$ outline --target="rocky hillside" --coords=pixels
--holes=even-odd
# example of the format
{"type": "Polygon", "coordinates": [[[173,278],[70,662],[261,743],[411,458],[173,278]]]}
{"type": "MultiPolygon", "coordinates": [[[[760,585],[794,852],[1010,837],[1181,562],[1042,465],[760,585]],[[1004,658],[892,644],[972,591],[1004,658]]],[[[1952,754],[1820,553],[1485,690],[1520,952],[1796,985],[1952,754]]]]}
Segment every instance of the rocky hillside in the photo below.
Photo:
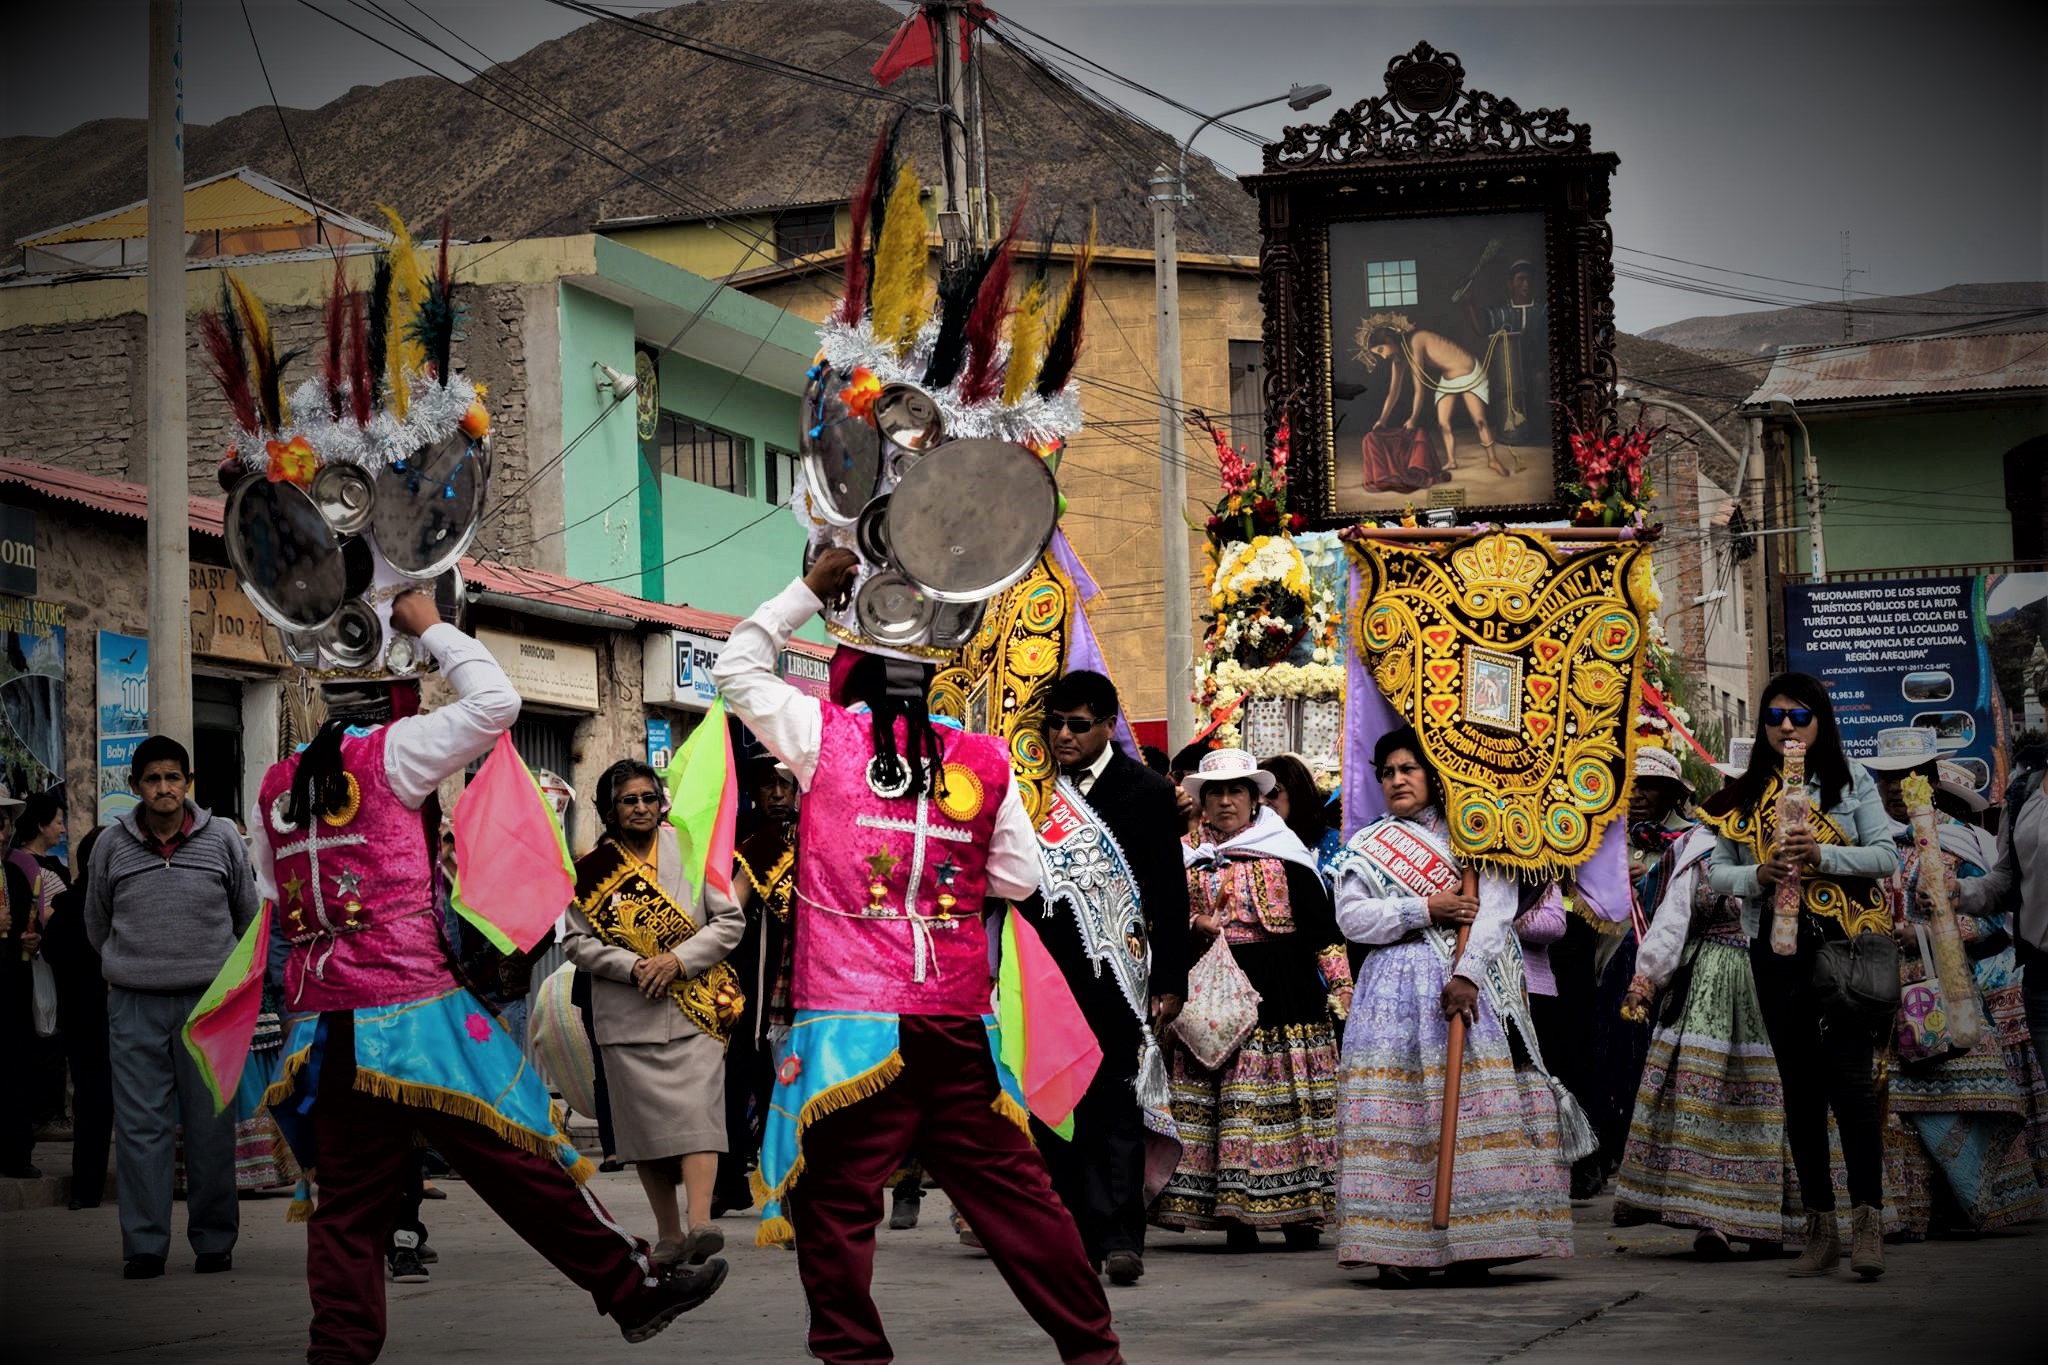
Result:
{"type": "MultiPolygon", "coordinates": [[[[450,214],[456,235],[472,238],[579,233],[604,214],[701,213],[849,196],[859,181],[876,128],[899,106],[710,57],[607,22],[594,21],[459,86],[427,75],[356,88],[320,109],[284,111],[306,167],[303,181],[269,106],[188,130],[186,178],[194,180],[245,164],[361,217],[388,202],[417,224],[450,214]]],[[[1067,210],[1068,236],[1094,207],[1106,242],[1149,247],[1151,232],[1145,180],[1172,145],[1143,125],[1071,92],[994,43],[985,43],[984,104],[993,191],[1008,204],[1027,188],[1039,210],[1067,210]]],[[[7,241],[145,196],[143,125],[137,120],[98,120],[56,137],[0,138],[0,240],[7,241]]],[[[775,5],[708,0],[642,16],[667,29],[873,86],[868,70],[903,17],[877,0],[780,0],[775,5]]],[[[1196,202],[1181,217],[1183,250],[1257,253],[1256,212],[1252,199],[1203,161],[1190,174],[1196,202]]],[[[929,184],[939,178],[937,119],[913,112],[906,127],[909,152],[929,184]]],[[[933,75],[927,68],[900,78],[892,89],[918,101],[935,98],[933,75]]]]}
{"type": "MultiPolygon", "coordinates": [[[[1930,293],[1854,300],[1850,318],[1854,340],[1865,341],[1916,333],[1964,329],[1998,331],[2039,329],[2048,313],[2048,282],[1957,284],[1930,293]]],[[[1686,319],[1645,331],[1644,337],[1693,350],[1736,352],[1753,356],[1768,356],[1779,346],[1840,343],[1844,338],[1844,309],[1839,302],[1686,319]]]]}

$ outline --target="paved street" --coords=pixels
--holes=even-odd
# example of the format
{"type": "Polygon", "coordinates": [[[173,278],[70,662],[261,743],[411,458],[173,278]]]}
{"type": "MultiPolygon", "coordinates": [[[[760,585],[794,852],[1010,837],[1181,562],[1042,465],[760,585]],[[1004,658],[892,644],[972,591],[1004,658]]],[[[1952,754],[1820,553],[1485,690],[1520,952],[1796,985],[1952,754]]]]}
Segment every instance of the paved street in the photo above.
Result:
{"type": "MultiPolygon", "coordinates": [[[[1219,1236],[1161,1236],[1141,1287],[1111,1291],[1119,1328],[1131,1362],[1405,1360],[1652,1361],[1669,1352],[1691,1361],[1872,1359],[1991,1362],[2030,1359],[2047,1329],[2048,1224],[1965,1241],[1890,1248],[1891,1272],[1874,1287],[1842,1277],[1818,1282],[1786,1280],[1784,1262],[1695,1263],[1686,1236],[1666,1229],[1611,1229],[1605,1199],[1578,1207],[1577,1259],[1529,1266],[1484,1289],[1380,1292],[1369,1273],[1343,1273],[1326,1253],[1225,1256],[1219,1236]]],[[[11,1365],[111,1360],[167,1365],[250,1365],[299,1359],[305,1346],[304,1229],[283,1223],[284,1200],[246,1201],[234,1273],[198,1279],[180,1239],[165,1278],[132,1285],[121,1280],[116,1211],[38,1208],[0,1214],[0,1298],[11,1365]]],[[[803,1358],[803,1309],[792,1255],[753,1247],[751,1218],[726,1219],[733,1273],[721,1295],[645,1348],[628,1348],[583,1298],[501,1225],[461,1182],[443,1182],[451,1197],[426,1207],[438,1261],[429,1285],[391,1287],[390,1361],[488,1361],[493,1365],[620,1360],[796,1361],[803,1358]]],[[[1051,1360],[1051,1353],[984,1256],[961,1248],[946,1228],[944,1195],[930,1196],[920,1229],[881,1234],[876,1290],[902,1361],[1051,1360]]],[[[647,1221],[636,1181],[628,1174],[601,1176],[602,1198],[630,1224],[647,1221]]]]}

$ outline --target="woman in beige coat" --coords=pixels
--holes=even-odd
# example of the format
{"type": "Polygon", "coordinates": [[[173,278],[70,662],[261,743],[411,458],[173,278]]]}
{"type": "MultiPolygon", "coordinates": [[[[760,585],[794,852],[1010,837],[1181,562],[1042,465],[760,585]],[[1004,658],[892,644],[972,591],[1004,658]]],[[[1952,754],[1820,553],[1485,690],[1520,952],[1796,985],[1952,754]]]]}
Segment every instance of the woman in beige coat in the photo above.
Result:
{"type": "Polygon", "coordinates": [[[727,1149],[723,1093],[726,1042],[743,1003],[736,976],[725,961],[745,931],[744,914],[730,898],[706,885],[701,901],[693,896],[676,833],[663,817],[664,795],[656,774],[648,765],[628,758],[612,766],[598,783],[597,806],[607,837],[577,864],[576,900],[567,913],[566,956],[592,978],[592,1019],[607,1078],[618,1159],[635,1164],[657,1221],[657,1261],[700,1263],[722,1248],[722,1235],[709,1214],[719,1157],[727,1149]],[[678,1205],[678,1185],[683,1188],[688,1217],[687,1232],[678,1205]]]}

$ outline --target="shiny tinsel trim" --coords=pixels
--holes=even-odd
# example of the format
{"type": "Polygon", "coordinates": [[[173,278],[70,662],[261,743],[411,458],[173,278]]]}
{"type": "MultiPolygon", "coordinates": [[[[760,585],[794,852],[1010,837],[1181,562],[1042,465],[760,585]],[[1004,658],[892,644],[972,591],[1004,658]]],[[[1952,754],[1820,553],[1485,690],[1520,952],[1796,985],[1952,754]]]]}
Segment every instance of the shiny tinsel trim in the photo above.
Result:
{"type": "MultiPolygon", "coordinates": [[[[1077,386],[1072,383],[1050,399],[1032,392],[1017,404],[1006,406],[998,399],[971,405],[962,402],[957,385],[930,391],[940,410],[947,438],[983,437],[1044,446],[1069,437],[1083,426],[1077,386]]],[[[875,339],[865,318],[857,327],[829,320],[820,327],[821,349],[834,369],[845,373],[859,366],[871,370],[883,384],[906,383],[926,387],[921,382],[940,327],[936,319],[928,320],[915,339],[907,356],[899,360],[890,346],[875,339]]],[[[1006,346],[1001,359],[1007,364],[1006,346]]]]}
{"type": "Polygon", "coordinates": [[[268,467],[267,441],[274,439],[286,443],[302,435],[313,448],[322,466],[340,463],[378,470],[441,442],[455,432],[476,395],[475,386],[458,373],[445,388],[425,373],[409,371],[410,401],[406,418],[401,422],[387,409],[379,408],[367,426],[358,426],[350,416],[337,421],[330,414],[322,381],[311,378],[298,386],[290,398],[290,419],[276,436],[237,430],[235,444],[245,469],[262,474],[268,467]]]}

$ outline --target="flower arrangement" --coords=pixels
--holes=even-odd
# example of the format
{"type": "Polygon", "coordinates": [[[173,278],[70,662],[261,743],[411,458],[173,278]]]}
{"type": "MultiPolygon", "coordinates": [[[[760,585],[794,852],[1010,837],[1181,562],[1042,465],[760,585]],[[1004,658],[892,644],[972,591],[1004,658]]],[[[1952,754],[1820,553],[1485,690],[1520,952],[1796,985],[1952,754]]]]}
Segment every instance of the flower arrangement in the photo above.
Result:
{"type": "Polygon", "coordinates": [[[1260,667],[1283,659],[1304,632],[1313,597],[1308,568],[1290,537],[1260,535],[1248,541],[1225,544],[1217,558],[1210,599],[1215,615],[1211,643],[1218,655],[1260,667]]]}
{"type": "Polygon", "coordinates": [[[1305,520],[1299,513],[1288,513],[1288,464],[1290,453],[1290,429],[1287,417],[1283,416],[1267,456],[1261,460],[1249,460],[1242,449],[1231,446],[1225,434],[1207,417],[1197,411],[1187,420],[1210,436],[1217,453],[1222,493],[1205,525],[1214,549],[1239,539],[1248,541],[1261,536],[1302,530],[1305,520]]]}
{"type": "Polygon", "coordinates": [[[1582,526],[1641,526],[1652,490],[1644,467],[1651,445],[1664,428],[1644,428],[1639,420],[1625,429],[1591,432],[1575,427],[1568,439],[1579,479],[1562,486],[1562,492],[1576,502],[1572,523],[1582,526]]]}

